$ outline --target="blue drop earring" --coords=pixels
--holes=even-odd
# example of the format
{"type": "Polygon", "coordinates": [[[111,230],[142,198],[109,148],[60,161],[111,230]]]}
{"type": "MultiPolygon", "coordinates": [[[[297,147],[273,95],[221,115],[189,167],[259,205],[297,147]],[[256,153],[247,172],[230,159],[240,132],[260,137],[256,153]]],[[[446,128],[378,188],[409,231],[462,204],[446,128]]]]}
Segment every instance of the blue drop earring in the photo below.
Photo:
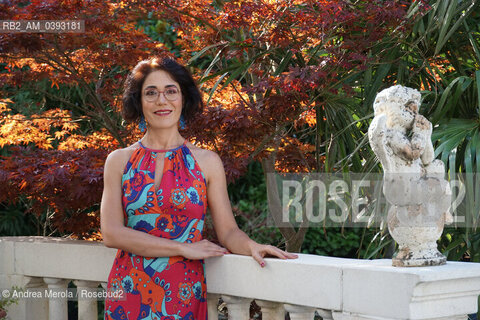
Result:
{"type": "Polygon", "coordinates": [[[140,121],[138,126],[140,130],[142,133],[145,132],[146,128],[146,122],[144,117],[143,115],[140,117],[140,121]]]}
{"type": "Polygon", "coordinates": [[[185,129],[185,125],[186,125],[183,114],[182,114],[180,118],[180,129],[183,129],[181,130],[185,129]]]}

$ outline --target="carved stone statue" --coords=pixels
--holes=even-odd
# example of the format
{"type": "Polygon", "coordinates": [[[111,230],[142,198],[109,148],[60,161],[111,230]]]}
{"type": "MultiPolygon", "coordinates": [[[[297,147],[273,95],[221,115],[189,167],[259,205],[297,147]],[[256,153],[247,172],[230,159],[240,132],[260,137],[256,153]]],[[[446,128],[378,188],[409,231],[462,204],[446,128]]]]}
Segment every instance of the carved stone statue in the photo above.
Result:
{"type": "Polygon", "coordinates": [[[451,192],[449,184],[444,178],[445,172],[443,162],[439,160],[434,160],[434,149],[431,141],[432,125],[426,118],[419,114],[420,101],[421,97],[420,93],[414,89],[397,85],[386,89],[377,94],[374,104],[374,118],[371,123],[368,134],[371,147],[383,166],[384,174],[383,192],[387,200],[391,205],[388,214],[388,227],[391,235],[398,244],[399,248],[392,261],[394,266],[425,266],[440,265],[446,263],[446,258],[438,251],[436,241],[441,236],[445,223],[450,223],[452,219],[449,210],[451,199],[451,192]]]}

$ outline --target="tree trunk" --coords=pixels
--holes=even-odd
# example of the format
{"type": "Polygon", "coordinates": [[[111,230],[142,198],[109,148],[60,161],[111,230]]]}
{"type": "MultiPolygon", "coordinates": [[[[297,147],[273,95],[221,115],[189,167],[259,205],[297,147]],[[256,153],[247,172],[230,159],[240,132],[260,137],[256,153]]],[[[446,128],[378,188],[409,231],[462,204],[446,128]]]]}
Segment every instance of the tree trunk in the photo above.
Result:
{"type": "Polygon", "coordinates": [[[274,151],[270,156],[262,161],[262,165],[266,179],[267,193],[267,199],[270,213],[275,223],[286,242],[286,250],[289,252],[300,252],[309,223],[308,219],[306,219],[305,210],[302,208],[302,221],[297,231],[290,221],[282,221],[283,216],[281,200],[279,194],[276,180],[275,165],[275,155],[274,151]]]}

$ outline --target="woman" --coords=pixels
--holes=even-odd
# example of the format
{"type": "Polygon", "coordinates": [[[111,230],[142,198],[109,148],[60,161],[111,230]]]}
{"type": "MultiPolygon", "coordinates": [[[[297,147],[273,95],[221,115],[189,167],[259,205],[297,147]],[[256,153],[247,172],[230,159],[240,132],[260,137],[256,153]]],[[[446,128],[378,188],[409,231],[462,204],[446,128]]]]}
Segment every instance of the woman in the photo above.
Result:
{"type": "Polygon", "coordinates": [[[261,266],[265,266],[264,255],[270,255],[285,259],[298,257],[269,245],[258,244],[239,229],[233,216],[228,196],[224,168],[217,153],[196,147],[180,135],[178,127],[189,121],[202,111],[203,105],[200,92],[188,70],[170,58],[153,58],[139,62],[126,79],[123,101],[123,115],[126,121],[139,121],[140,128],[147,131],[141,140],[126,148],[113,151],[107,158],[104,171],[104,189],[101,205],[101,229],[105,246],[118,249],[108,280],[108,291],[121,290],[126,294],[123,299],[107,299],[105,303],[105,319],[207,319],[206,288],[203,265],[203,259],[233,253],[252,256],[261,266]],[[203,238],[201,234],[208,202],[216,233],[222,247],[203,238]]]}

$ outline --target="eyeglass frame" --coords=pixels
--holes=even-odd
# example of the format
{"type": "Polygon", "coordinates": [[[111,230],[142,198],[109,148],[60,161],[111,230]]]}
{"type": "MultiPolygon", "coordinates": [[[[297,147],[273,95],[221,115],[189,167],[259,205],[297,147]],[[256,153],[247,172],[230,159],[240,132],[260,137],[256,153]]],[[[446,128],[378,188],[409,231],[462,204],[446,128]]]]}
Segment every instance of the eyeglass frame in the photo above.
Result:
{"type": "Polygon", "coordinates": [[[168,99],[166,95],[165,96],[165,91],[167,91],[169,89],[174,88],[177,90],[177,94],[180,94],[179,96],[181,97],[181,91],[177,86],[173,85],[169,85],[165,88],[167,89],[163,91],[157,90],[159,89],[153,86],[150,86],[144,89],[142,93],[142,96],[146,98],[144,99],[148,102],[156,102],[160,96],[160,93],[164,95],[164,98],[168,101],[174,101],[178,100],[178,96],[176,99],[172,100],[168,99]],[[145,91],[148,89],[152,89],[156,90],[159,94],[156,99],[150,101],[149,99],[148,101],[146,94],[145,96],[145,91]]]}

